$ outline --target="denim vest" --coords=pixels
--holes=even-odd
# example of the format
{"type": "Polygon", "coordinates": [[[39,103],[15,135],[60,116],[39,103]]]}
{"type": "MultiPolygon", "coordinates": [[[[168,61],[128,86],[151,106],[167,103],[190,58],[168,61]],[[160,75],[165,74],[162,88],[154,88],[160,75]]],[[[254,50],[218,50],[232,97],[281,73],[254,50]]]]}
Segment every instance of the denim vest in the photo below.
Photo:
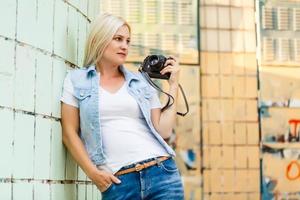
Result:
{"type": "MultiPolygon", "coordinates": [[[[74,89],[74,95],[78,101],[80,120],[80,137],[87,151],[90,158],[95,165],[103,165],[106,161],[106,157],[103,151],[102,137],[100,123],[99,103],[101,103],[101,98],[99,101],[99,76],[97,76],[97,72],[94,65],[87,68],[76,69],[71,71],[71,79],[74,89]]],[[[144,79],[139,73],[134,73],[127,70],[121,65],[119,68],[124,75],[128,92],[137,102],[147,123],[149,130],[170,155],[175,156],[175,152],[173,150],[164,140],[155,129],[152,123],[151,118],[150,98],[151,98],[155,91],[144,79]]],[[[144,151],[147,151],[146,146],[144,151]]]]}

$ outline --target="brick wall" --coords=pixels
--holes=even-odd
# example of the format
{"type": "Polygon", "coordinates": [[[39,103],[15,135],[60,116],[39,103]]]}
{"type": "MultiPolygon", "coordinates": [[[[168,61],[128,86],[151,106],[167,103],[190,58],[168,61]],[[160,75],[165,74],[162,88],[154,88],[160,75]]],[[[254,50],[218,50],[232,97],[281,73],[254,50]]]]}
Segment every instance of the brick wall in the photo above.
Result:
{"type": "Polygon", "coordinates": [[[207,200],[232,199],[255,200],[260,199],[260,175],[259,152],[259,131],[257,97],[257,82],[258,78],[257,74],[256,53],[256,42],[254,1],[250,0],[240,1],[236,0],[226,1],[201,0],[200,6],[201,20],[200,26],[201,40],[201,68],[202,108],[203,162],[202,166],[203,172],[203,197],[207,200]]]}

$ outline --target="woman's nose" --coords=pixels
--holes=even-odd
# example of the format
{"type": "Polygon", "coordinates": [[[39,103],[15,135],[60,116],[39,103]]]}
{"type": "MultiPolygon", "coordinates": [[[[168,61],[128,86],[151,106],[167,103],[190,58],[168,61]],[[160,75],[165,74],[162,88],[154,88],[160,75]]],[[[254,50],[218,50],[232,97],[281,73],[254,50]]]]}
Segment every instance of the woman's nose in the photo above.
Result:
{"type": "Polygon", "coordinates": [[[127,42],[128,41],[124,41],[123,43],[122,41],[121,48],[124,49],[128,49],[128,45],[129,46],[127,42]]]}

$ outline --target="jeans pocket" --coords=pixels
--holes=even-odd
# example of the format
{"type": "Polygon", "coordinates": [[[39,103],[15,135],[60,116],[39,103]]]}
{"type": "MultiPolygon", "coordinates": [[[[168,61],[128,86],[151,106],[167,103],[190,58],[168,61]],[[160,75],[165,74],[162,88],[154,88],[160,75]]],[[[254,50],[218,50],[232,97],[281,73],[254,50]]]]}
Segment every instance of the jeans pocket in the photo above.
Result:
{"type": "Polygon", "coordinates": [[[112,183],[106,188],[107,189],[101,192],[103,194],[109,193],[108,192],[113,188],[114,184],[112,183]]]}
{"type": "Polygon", "coordinates": [[[175,162],[173,158],[171,158],[167,160],[162,162],[161,164],[161,168],[165,171],[169,173],[173,173],[178,171],[178,169],[175,162]]]}

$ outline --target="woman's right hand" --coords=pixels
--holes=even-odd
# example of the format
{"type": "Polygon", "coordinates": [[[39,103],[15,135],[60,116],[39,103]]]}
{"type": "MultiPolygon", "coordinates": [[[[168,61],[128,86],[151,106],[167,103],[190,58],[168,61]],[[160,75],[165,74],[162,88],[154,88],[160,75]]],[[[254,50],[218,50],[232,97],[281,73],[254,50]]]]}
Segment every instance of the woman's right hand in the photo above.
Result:
{"type": "Polygon", "coordinates": [[[92,181],[97,187],[100,191],[101,192],[103,192],[107,190],[113,183],[119,184],[122,182],[119,179],[109,172],[108,172],[104,170],[100,170],[96,168],[89,177],[92,181]]]}
{"type": "Polygon", "coordinates": [[[107,172],[108,171],[98,169],[92,162],[89,157],[87,152],[79,136],[80,123],[79,114],[79,109],[67,104],[62,103],[61,108],[61,116],[62,116],[61,120],[63,136],[63,142],[75,160],[87,175],[95,184],[101,192],[104,191],[113,183],[119,184],[120,180],[111,173],[107,172]]]}

